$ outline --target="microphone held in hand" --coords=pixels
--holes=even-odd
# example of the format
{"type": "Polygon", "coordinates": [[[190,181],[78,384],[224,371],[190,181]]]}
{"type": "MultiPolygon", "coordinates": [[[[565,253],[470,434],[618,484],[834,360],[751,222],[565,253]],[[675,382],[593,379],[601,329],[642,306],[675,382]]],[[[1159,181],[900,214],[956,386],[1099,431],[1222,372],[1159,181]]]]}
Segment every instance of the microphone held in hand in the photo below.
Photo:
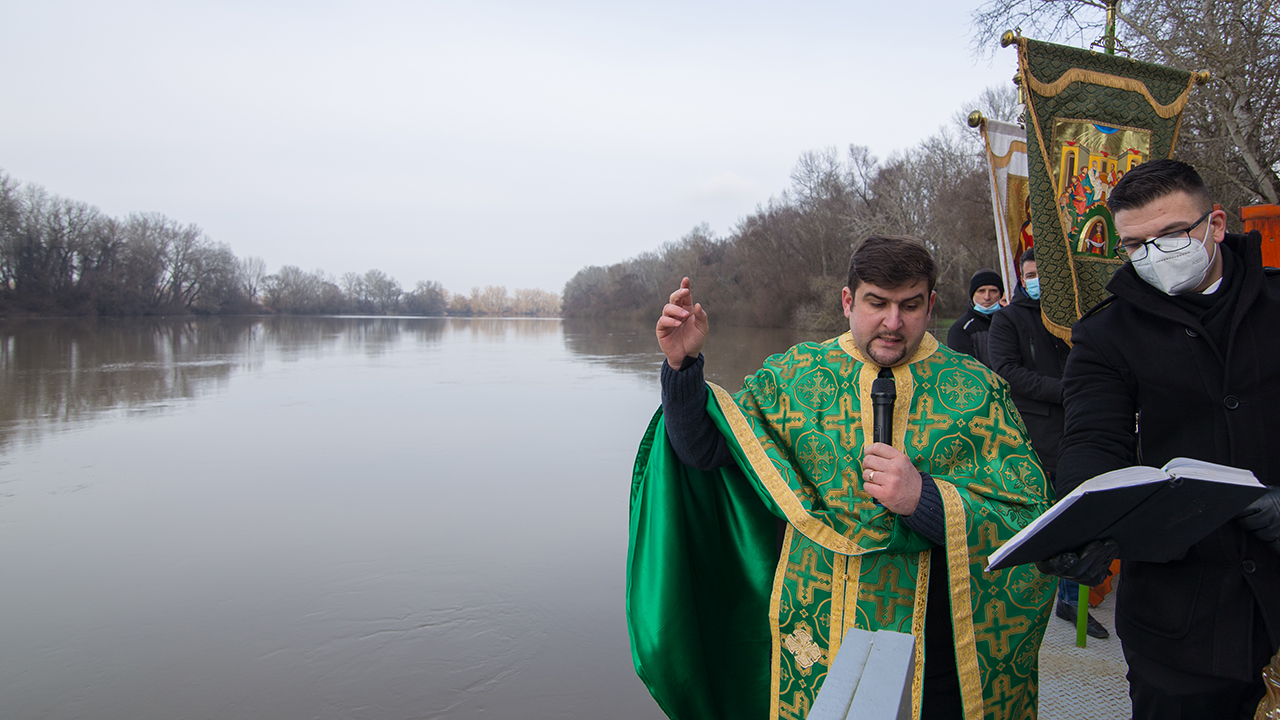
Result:
{"type": "MultiPolygon", "coordinates": [[[[873,414],[873,424],[872,441],[892,445],[892,426],[893,408],[896,397],[896,385],[892,377],[881,377],[872,381],[871,395],[873,414]]],[[[882,505],[878,499],[874,501],[876,505],[882,505]]]]}
{"type": "Polygon", "coordinates": [[[873,407],[873,442],[882,443],[892,445],[892,439],[893,431],[892,427],[893,409],[896,398],[896,386],[893,378],[878,378],[873,381],[870,395],[873,407]]]}

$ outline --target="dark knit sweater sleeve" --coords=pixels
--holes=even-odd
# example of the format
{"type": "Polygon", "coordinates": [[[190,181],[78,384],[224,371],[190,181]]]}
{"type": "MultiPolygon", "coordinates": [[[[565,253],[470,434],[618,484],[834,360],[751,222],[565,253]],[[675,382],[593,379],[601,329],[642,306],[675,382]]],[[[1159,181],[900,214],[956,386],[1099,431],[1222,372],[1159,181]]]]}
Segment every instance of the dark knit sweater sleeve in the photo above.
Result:
{"type": "Polygon", "coordinates": [[[901,517],[908,527],[940,546],[945,546],[945,517],[942,499],[937,485],[932,476],[926,473],[921,473],[922,484],[920,497],[915,511],[910,515],[901,517]]]}
{"type": "Polygon", "coordinates": [[[704,359],[701,353],[696,359],[687,357],[680,370],[674,370],[664,359],[661,370],[662,405],[667,436],[678,458],[686,465],[702,470],[708,470],[731,465],[735,463],[727,442],[715,426],[706,410],[707,388],[703,373],[704,359]]]}

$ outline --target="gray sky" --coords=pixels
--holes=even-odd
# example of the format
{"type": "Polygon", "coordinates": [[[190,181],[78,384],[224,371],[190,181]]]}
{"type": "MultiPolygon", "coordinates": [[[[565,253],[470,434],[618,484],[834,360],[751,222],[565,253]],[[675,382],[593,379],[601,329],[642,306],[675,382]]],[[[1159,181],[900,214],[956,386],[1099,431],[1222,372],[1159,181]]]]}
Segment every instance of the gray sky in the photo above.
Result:
{"type": "Polygon", "coordinates": [[[801,152],[859,142],[881,157],[925,139],[987,86],[1008,82],[1016,70],[1013,50],[997,52],[994,62],[974,59],[969,50],[969,4],[941,0],[889,2],[595,2],[210,0],[93,2],[9,2],[0,52],[0,167],[14,178],[96,206],[114,216],[149,210],[198,226],[241,256],[261,256],[272,272],[287,263],[334,274],[380,268],[409,288],[418,280],[437,280],[456,293],[489,284],[557,291],[582,266],[609,264],[679,238],[703,220],[719,235],[789,184],[790,170],[801,152]]]}

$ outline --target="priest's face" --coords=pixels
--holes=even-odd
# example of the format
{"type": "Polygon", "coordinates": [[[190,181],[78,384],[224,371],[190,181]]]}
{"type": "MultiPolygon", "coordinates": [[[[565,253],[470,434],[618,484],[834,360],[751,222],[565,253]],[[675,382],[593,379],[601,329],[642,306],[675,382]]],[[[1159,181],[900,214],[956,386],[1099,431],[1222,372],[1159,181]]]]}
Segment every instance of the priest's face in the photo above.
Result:
{"type": "Polygon", "coordinates": [[[844,313],[849,319],[853,341],[863,354],[880,366],[895,366],[910,358],[919,346],[926,331],[935,301],[935,294],[928,289],[928,283],[923,279],[914,283],[891,289],[864,282],[858,284],[857,289],[843,288],[842,295],[844,313]]]}

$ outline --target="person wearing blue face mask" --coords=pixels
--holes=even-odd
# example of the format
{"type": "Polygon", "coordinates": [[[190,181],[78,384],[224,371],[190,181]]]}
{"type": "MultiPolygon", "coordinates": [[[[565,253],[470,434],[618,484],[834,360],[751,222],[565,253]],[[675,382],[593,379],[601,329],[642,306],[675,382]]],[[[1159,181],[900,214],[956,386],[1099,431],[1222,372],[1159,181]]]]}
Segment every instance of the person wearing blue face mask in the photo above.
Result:
{"type": "Polygon", "coordinates": [[[988,335],[992,317],[1001,307],[1000,301],[1003,296],[1003,281],[997,272],[989,268],[982,268],[975,272],[970,281],[969,293],[973,303],[962,316],[955,321],[948,331],[946,343],[952,350],[970,355],[991,368],[988,348],[988,335]]]}
{"type": "MultiPolygon", "coordinates": [[[[1009,383],[1013,400],[1027,429],[1031,442],[1052,482],[1057,470],[1058,448],[1064,432],[1063,375],[1070,348],[1064,341],[1048,332],[1043,323],[1040,305],[1040,289],[1034,247],[1024,252],[1020,260],[1021,281],[1010,304],[993,318],[990,329],[991,367],[1009,383]]],[[[1060,580],[1055,614],[1074,625],[1076,621],[1078,594],[1077,584],[1068,580],[1060,580]]],[[[1091,637],[1108,638],[1110,632],[1090,614],[1085,628],[1091,637]]]]}

